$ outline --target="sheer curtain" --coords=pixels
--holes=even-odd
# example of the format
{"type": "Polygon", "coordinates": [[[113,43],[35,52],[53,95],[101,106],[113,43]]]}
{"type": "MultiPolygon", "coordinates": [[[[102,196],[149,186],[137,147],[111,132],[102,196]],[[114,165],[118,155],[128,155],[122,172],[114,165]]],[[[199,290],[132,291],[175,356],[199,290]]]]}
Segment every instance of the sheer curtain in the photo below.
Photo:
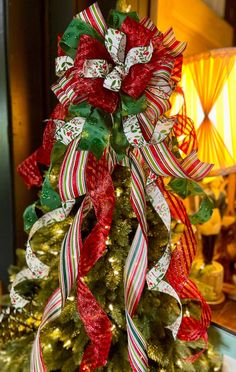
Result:
{"type": "Polygon", "coordinates": [[[226,48],[211,51],[206,53],[191,57],[185,60],[183,74],[182,84],[185,95],[187,107],[187,114],[194,120],[197,130],[197,136],[199,144],[199,159],[216,164],[213,171],[223,171],[236,164],[236,101],[235,97],[236,93],[236,48],[226,48]]]}

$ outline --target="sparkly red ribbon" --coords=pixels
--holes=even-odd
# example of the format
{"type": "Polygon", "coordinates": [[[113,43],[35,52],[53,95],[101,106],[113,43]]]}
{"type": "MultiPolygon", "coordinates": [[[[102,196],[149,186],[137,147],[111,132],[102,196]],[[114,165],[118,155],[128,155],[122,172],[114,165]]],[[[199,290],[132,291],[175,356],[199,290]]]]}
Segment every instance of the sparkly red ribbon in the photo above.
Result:
{"type": "MultiPolygon", "coordinates": [[[[211,313],[209,306],[198,290],[196,286],[188,277],[194,257],[195,257],[197,245],[196,239],[184,206],[182,201],[177,197],[165,189],[163,182],[160,177],[157,181],[158,186],[162,191],[169,206],[173,218],[182,222],[185,228],[179,242],[174,250],[172,254],[171,261],[166,276],[169,283],[176,291],[181,299],[193,299],[198,301],[201,306],[201,316],[199,320],[189,316],[183,316],[182,322],[178,334],[178,338],[185,341],[193,341],[202,338],[207,343],[207,333],[206,331],[210,323],[211,313]]],[[[192,362],[197,359],[200,354],[203,350],[190,358],[192,362]]]]}
{"type": "Polygon", "coordinates": [[[42,182],[42,176],[39,169],[39,164],[45,165],[45,166],[49,167],[50,163],[50,157],[53,145],[55,141],[54,137],[55,131],[55,125],[54,120],[59,119],[63,120],[65,118],[67,111],[61,104],[57,104],[48,121],[44,131],[42,145],[32,154],[27,158],[18,166],[17,170],[19,174],[23,179],[25,183],[29,188],[33,186],[37,186],[37,187],[41,186],[42,182]]]}
{"type": "Polygon", "coordinates": [[[78,309],[79,313],[91,342],[85,350],[79,371],[91,371],[106,364],[112,338],[111,323],[107,315],[96,300],[83,279],[103,254],[106,248],[105,243],[109,233],[112,221],[112,216],[115,200],[113,183],[107,167],[104,157],[97,161],[93,155],[89,154],[86,172],[86,182],[89,194],[96,214],[97,222],[92,230],[85,240],[81,253],[79,269],[77,293],[78,309]]]}
{"type": "Polygon", "coordinates": [[[186,102],[184,93],[181,87],[177,86],[175,90],[176,93],[180,94],[183,98],[183,104],[180,111],[175,117],[175,123],[173,128],[175,136],[177,137],[178,141],[178,146],[180,150],[184,152],[185,156],[189,154],[193,151],[197,151],[198,145],[197,141],[197,137],[195,128],[194,123],[187,115],[186,102]]]}

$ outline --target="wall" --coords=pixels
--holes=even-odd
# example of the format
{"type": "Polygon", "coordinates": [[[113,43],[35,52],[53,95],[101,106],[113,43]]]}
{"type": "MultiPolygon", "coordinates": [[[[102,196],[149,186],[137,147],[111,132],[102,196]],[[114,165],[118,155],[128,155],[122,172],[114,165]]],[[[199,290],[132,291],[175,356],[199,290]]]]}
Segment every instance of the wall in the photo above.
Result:
{"type": "Polygon", "coordinates": [[[151,4],[150,15],[152,20],[157,24],[161,31],[164,31],[171,26],[173,27],[178,40],[186,41],[188,44],[187,48],[185,52],[185,56],[198,53],[212,49],[217,48],[232,46],[233,40],[233,28],[226,21],[221,18],[202,1],[200,0],[151,0],[151,4]]]}

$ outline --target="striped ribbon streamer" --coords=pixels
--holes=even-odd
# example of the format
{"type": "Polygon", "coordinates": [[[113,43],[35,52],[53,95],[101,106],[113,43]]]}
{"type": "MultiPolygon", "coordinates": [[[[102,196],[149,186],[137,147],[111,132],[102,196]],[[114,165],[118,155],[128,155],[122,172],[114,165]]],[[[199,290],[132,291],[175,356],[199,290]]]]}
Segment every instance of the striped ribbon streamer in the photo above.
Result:
{"type": "Polygon", "coordinates": [[[195,151],[189,155],[180,163],[175,157],[164,141],[155,145],[151,145],[144,147],[140,150],[145,160],[149,167],[156,175],[167,176],[173,176],[179,178],[190,178],[198,181],[206,176],[212,168],[213,166],[212,164],[204,163],[199,160],[195,151]]]}
{"type": "Polygon", "coordinates": [[[177,57],[183,53],[183,52],[186,48],[187,43],[185,42],[181,42],[176,40],[174,32],[172,27],[170,27],[163,35],[163,47],[166,48],[173,57],[177,57]]]}
{"type": "Polygon", "coordinates": [[[64,159],[61,168],[59,180],[59,186],[60,196],[62,200],[72,200],[76,199],[80,195],[84,195],[86,192],[85,171],[88,155],[88,151],[79,151],[77,150],[80,139],[80,137],[78,137],[69,145],[64,159]]]}
{"type": "Polygon", "coordinates": [[[31,372],[39,372],[46,371],[46,369],[43,358],[40,340],[40,332],[45,325],[55,319],[59,316],[67,298],[69,295],[76,281],[78,270],[79,260],[82,243],[81,236],[81,226],[84,213],[89,210],[90,201],[85,197],[76,215],[70,228],[63,241],[61,250],[60,261],[60,287],[56,289],[52,296],[50,297],[44,310],[40,326],[39,326],[32,350],[31,357],[31,372]]]}
{"type": "Polygon", "coordinates": [[[145,341],[132,319],[132,317],[138,304],[144,286],[147,267],[147,243],[142,231],[140,224],[139,224],[127,258],[124,270],[124,284],[126,315],[128,342],[128,354],[130,363],[134,372],[144,372],[148,371],[148,359],[146,351],[147,346],[145,341]]]}
{"type": "Polygon", "coordinates": [[[189,178],[199,181],[205,177],[206,177],[208,173],[209,173],[213,166],[213,164],[206,163],[202,162],[198,159],[197,150],[193,151],[187,156],[184,159],[181,163],[181,165],[185,171],[189,178]]]}
{"type": "MultiPolygon", "coordinates": [[[[40,342],[40,332],[45,324],[59,316],[66,300],[77,278],[80,253],[82,243],[81,238],[81,225],[84,214],[87,213],[90,208],[90,203],[89,198],[85,198],[82,203],[67,234],[62,242],[60,258],[60,288],[58,288],[50,298],[45,308],[42,320],[37,333],[34,343],[31,356],[31,371],[36,372],[46,371],[44,364],[40,342]]],[[[68,213],[70,212],[75,202],[76,198],[87,193],[85,178],[85,170],[88,152],[84,151],[76,151],[80,138],[78,137],[71,142],[69,146],[62,164],[59,179],[59,188],[61,199],[65,201],[65,205],[70,205],[71,207],[68,213]]]]}
{"type": "Polygon", "coordinates": [[[146,344],[144,339],[132,319],[132,317],[136,309],[145,284],[145,280],[147,268],[147,234],[146,211],[145,188],[145,178],[142,167],[135,155],[130,152],[131,178],[131,203],[139,222],[139,224],[126,261],[124,271],[124,286],[125,300],[128,344],[128,352],[130,363],[134,372],[144,372],[148,370],[148,359],[146,351],[146,344]]]}
{"type": "Polygon", "coordinates": [[[66,300],[70,294],[72,288],[77,278],[78,273],[78,269],[80,254],[82,247],[81,228],[83,216],[88,212],[91,206],[90,202],[88,197],[84,199],[84,200],[79,210],[76,215],[72,224],[62,243],[60,257],[60,282],[62,298],[62,306],[64,306],[66,300]]]}
{"type": "Polygon", "coordinates": [[[54,292],[49,299],[48,302],[45,307],[41,323],[38,329],[34,342],[31,353],[30,370],[30,372],[46,372],[46,368],[45,364],[43,360],[41,345],[40,340],[40,332],[43,327],[50,321],[51,321],[55,319],[60,315],[61,311],[62,298],[60,289],[59,288],[54,291],[54,292]]]}

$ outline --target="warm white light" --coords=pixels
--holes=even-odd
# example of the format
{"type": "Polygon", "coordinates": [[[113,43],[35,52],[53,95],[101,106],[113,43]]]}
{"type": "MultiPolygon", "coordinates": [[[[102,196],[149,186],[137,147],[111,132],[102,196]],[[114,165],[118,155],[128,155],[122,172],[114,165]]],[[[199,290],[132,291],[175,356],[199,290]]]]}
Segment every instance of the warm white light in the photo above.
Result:
{"type": "Polygon", "coordinates": [[[67,340],[63,345],[64,348],[68,348],[71,344],[71,340],[67,340]]]}

